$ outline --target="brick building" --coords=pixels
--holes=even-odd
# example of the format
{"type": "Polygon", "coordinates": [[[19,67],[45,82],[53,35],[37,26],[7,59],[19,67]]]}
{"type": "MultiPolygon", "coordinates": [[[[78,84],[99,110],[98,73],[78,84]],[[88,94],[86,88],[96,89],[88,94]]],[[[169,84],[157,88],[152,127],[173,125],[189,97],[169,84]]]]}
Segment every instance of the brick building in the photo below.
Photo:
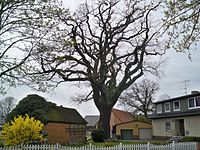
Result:
{"type": "Polygon", "coordinates": [[[44,130],[47,134],[48,143],[51,144],[57,144],[55,143],[64,144],[70,144],[84,142],[86,141],[86,123],[87,123],[77,111],[77,110],[60,106],[53,106],[51,109],[46,112],[47,120],[48,120],[46,126],[45,124],[44,130]]]}

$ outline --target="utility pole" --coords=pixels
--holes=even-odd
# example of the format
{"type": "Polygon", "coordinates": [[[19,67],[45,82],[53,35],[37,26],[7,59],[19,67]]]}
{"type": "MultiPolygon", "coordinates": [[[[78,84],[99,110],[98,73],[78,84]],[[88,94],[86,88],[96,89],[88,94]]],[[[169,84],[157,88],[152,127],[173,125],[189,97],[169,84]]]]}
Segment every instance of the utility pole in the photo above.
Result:
{"type": "Polygon", "coordinates": [[[184,94],[187,95],[188,85],[189,87],[189,81],[191,80],[185,80],[180,82],[182,83],[184,87],[183,86],[184,94]]]}

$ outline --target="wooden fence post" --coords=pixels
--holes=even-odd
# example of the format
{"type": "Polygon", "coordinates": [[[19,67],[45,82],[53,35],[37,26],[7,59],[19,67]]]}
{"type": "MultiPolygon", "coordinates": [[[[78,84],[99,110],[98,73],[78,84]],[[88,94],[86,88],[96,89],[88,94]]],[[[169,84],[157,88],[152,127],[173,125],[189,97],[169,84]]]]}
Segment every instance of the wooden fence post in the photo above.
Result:
{"type": "Polygon", "coordinates": [[[147,145],[147,150],[150,150],[150,142],[148,142],[147,145]]]}
{"type": "Polygon", "coordinates": [[[89,150],[92,150],[92,143],[90,143],[89,146],[89,150]]]}
{"type": "Polygon", "coordinates": [[[120,143],[119,146],[119,150],[122,150],[122,143],[120,143]]]}
{"type": "Polygon", "coordinates": [[[173,141],[172,146],[172,150],[175,150],[175,141],[173,141]]]}
{"type": "Polygon", "coordinates": [[[56,146],[56,150],[59,150],[59,143],[57,143],[56,146]]]}

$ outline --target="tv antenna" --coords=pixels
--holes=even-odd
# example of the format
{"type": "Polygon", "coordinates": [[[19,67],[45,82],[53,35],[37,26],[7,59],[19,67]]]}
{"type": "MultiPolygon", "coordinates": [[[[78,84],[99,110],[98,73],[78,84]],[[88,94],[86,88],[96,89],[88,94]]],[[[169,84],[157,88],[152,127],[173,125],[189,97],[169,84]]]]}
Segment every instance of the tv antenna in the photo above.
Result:
{"type": "Polygon", "coordinates": [[[184,94],[187,95],[188,88],[190,80],[184,80],[180,82],[182,83],[184,87],[183,86],[184,94]]]}

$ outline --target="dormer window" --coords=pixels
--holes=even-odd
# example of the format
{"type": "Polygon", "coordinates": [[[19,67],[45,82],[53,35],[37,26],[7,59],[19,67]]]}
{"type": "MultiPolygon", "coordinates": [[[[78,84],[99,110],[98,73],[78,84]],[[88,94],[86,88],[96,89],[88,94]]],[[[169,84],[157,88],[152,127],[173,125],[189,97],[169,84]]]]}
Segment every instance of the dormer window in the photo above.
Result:
{"type": "Polygon", "coordinates": [[[200,97],[196,97],[195,99],[196,105],[196,107],[200,107],[200,97]]]}
{"type": "Polygon", "coordinates": [[[190,98],[189,100],[188,98],[188,104],[189,108],[194,108],[195,107],[195,103],[194,98],[190,98]]]}
{"type": "Polygon", "coordinates": [[[180,101],[174,101],[173,103],[174,111],[179,111],[180,109],[180,101]]]}
{"type": "Polygon", "coordinates": [[[196,108],[200,108],[200,97],[196,97],[192,98],[189,98],[188,101],[188,108],[191,109],[196,108]]]}
{"type": "Polygon", "coordinates": [[[157,104],[157,113],[162,113],[162,104],[157,104]]]}
{"type": "Polygon", "coordinates": [[[166,103],[164,104],[165,108],[165,112],[170,112],[170,103],[166,103]]]}

